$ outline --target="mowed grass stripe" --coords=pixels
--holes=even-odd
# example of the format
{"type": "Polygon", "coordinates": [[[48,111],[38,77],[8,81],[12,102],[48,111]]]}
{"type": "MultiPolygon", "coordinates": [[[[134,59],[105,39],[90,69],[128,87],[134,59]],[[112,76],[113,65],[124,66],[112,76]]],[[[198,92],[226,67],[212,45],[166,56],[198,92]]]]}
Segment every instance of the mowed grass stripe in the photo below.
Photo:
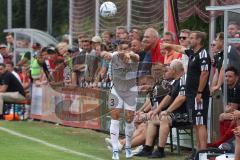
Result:
{"type": "MultiPolygon", "coordinates": [[[[8,129],[13,130],[19,133],[40,139],[56,145],[63,146],[67,148],[72,150],[77,151],[98,157],[107,160],[111,159],[112,153],[108,150],[104,141],[104,138],[109,136],[109,135],[91,130],[87,129],[75,128],[62,126],[60,125],[56,125],[49,123],[37,121],[7,121],[0,121],[0,126],[8,129]]],[[[185,160],[186,153],[182,155],[178,155],[175,153],[170,153],[167,150],[167,157],[161,160],[185,160]]],[[[53,157],[48,159],[44,158],[35,159],[37,158],[31,158],[31,154],[23,154],[29,156],[29,158],[23,157],[25,158],[18,159],[21,155],[17,156],[18,160],[38,160],[42,159],[51,160],[55,160],[53,157]]],[[[30,149],[34,149],[36,147],[36,143],[22,139],[20,140],[28,141],[30,149]]],[[[61,156],[61,160],[73,160],[74,158],[69,158],[69,153],[68,156],[62,157],[61,156]]],[[[132,160],[147,160],[148,158],[133,157],[132,160]]],[[[6,151],[5,155],[9,154],[10,155],[14,152],[10,149],[6,151]]],[[[125,154],[121,152],[120,159],[125,159],[125,154]]],[[[0,136],[0,154],[2,149],[4,145],[2,147],[1,140],[1,133],[0,136]]],[[[88,158],[84,158],[78,157],[79,160],[88,158]]],[[[22,141],[18,142],[20,147],[22,141]]],[[[17,160],[13,158],[14,159],[5,159],[8,160],[17,160]]],[[[47,149],[48,147],[43,146],[47,149]]],[[[57,152],[55,150],[54,154],[57,152]]],[[[73,155],[72,157],[77,157],[73,155]]],[[[0,159],[1,160],[1,154],[0,159]]],[[[39,145],[42,146],[44,145],[39,145]]],[[[53,152],[49,153],[50,154],[53,152]]]]}
{"type": "Polygon", "coordinates": [[[47,142],[33,137],[27,136],[22,134],[6,128],[2,127],[0,127],[0,130],[7,133],[17,137],[26,139],[27,140],[41,144],[57,150],[62,151],[66,153],[74,154],[75,155],[87,158],[99,160],[103,160],[103,159],[90,155],[83,153],[71,150],[67,148],[53,144],[47,142]]]}

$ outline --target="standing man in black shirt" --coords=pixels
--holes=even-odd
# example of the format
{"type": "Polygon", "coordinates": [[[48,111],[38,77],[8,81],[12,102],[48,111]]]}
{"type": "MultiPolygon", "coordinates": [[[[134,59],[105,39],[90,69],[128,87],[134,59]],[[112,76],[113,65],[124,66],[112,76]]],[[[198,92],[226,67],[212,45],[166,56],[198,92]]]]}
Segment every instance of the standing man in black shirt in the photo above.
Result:
{"type": "Polygon", "coordinates": [[[190,121],[192,122],[196,129],[196,141],[198,150],[207,149],[207,127],[206,129],[208,112],[209,99],[209,95],[210,95],[208,82],[209,80],[209,76],[211,68],[211,60],[209,55],[206,51],[203,46],[206,35],[204,32],[198,31],[192,31],[190,35],[190,49],[186,49],[185,47],[176,45],[168,44],[162,44],[162,48],[172,47],[174,49],[179,52],[184,53],[189,56],[189,60],[187,72],[186,87],[187,107],[189,110],[190,117],[190,121]]]}
{"type": "Polygon", "coordinates": [[[186,49],[185,52],[189,57],[188,69],[187,73],[186,86],[187,104],[188,110],[189,108],[189,113],[192,117],[192,122],[196,129],[196,136],[197,146],[199,150],[206,149],[207,145],[207,127],[206,129],[208,112],[209,98],[209,86],[208,84],[211,66],[211,60],[209,55],[203,47],[204,42],[206,35],[204,32],[197,31],[193,31],[190,36],[191,49],[186,49]]]}
{"type": "Polygon", "coordinates": [[[0,63],[0,119],[3,119],[3,105],[4,101],[8,101],[11,102],[24,100],[25,99],[24,95],[25,96],[24,90],[22,85],[16,77],[10,72],[6,70],[6,67],[4,63],[0,63]]]}

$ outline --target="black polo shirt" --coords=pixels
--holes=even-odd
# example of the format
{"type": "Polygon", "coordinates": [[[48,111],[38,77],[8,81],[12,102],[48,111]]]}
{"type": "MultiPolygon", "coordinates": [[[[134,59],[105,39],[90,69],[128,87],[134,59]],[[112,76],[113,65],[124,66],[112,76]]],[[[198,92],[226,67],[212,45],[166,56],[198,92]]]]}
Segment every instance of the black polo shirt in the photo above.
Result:
{"type": "MultiPolygon", "coordinates": [[[[176,80],[175,81],[172,85],[172,88],[170,93],[169,94],[170,98],[171,96],[171,100],[172,102],[171,103],[175,100],[178,95],[180,95],[185,96],[186,84],[186,75],[183,75],[182,77],[176,80]]],[[[174,111],[172,112],[177,113],[182,113],[186,112],[186,102],[185,102],[181,105],[182,106],[178,108],[174,111]]]]}
{"type": "Polygon", "coordinates": [[[228,66],[232,66],[236,68],[238,71],[239,73],[240,71],[240,52],[237,48],[232,45],[229,45],[228,50],[228,56],[227,54],[228,60],[228,66]]]}
{"type": "Polygon", "coordinates": [[[6,92],[18,92],[22,95],[25,96],[25,93],[22,85],[19,81],[11,72],[7,71],[1,75],[0,78],[0,85],[6,85],[8,86],[6,92]]]}
{"type": "MultiPolygon", "coordinates": [[[[207,71],[210,72],[211,68],[211,60],[209,55],[205,49],[204,48],[200,48],[195,54],[194,51],[191,49],[189,49],[185,50],[185,53],[189,58],[187,73],[186,84],[186,95],[195,97],[198,91],[199,84],[201,72],[203,71],[207,71]]],[[[202,97],[209,97],[209,87],[208,82],[207,82],[202,94],[202,97]]],[[[208,79],[209,81],[209,77],[208,75],[208,79]]]]}
{"type": "Polygon", "coordinates": [[[218,71],[219,74],[223,63],[223,57],[224,59],[223,51],[219,52],[214,56],[215,63],[215,66],[218,71]]]}
{"type": "Polygon", "coordinates": [[[228,86],[227,95],[227,102],[229,103],[233,103],[240,104],[240,84],[238,81],[235,86],[233,87],[235,88],[229,88],[228,86]]]}

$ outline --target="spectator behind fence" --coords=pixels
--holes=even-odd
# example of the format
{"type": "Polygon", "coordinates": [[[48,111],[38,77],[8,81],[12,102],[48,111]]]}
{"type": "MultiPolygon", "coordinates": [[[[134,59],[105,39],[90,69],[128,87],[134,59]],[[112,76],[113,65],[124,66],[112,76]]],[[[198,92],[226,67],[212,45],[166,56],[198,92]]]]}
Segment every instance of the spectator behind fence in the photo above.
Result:
{"type": "Polygon", "coordinates": [[[6,45],[5,44],[1,44],[0,47],[0,52],[4,60],[4,63],[11,62],[12,60],[12,55],[10,54],[8,49],[6,45]]]}
{"type": "Polygon", "coordinates": [[[216,142],[212,144],[207,144],[212,147],[217,147],[223,143],[231,139],[234,135],[232,130],[236,127],[237,123],[236,118],[239,118],[240,118],[240,113],[239,109],[240,103],[240,91],[239,74],[236,68],[229,66],[225,71],[225,76],[227,84],[227,104],[225,107],[225,112],[221,114],[219,118],[220,122],[220,139],[216,141],[216,142]],[[236,116],[238,117],[235,118],[235,115],[236,116]]]}
{"type": "MultiPolygon", "coordinates": [[[[166,52],[164,56],[164,64],[170,64],[172,60],[176,59],[180,59],[181,58],[181,54],[179,53],[178,53],[171,48],[166,48],[166,50],[165,48],[166,52]]],[[[175,35],[171,32],[165,32],[163,36],[163,42],[166,43],[175,44],[175,35]]]]}
{"type": "Polygon", "coordinates": [[[129,33],[129,39],[130,41],[135,40],[141,41],[142,38],[140,37],[142,36],[140,30],[139,29],[135,27],[136,28],[132,28],[129,33]]]}
{"type": "Polygon", "coordinates": [[[223,68],[222,67],[224,56],[223,52],[224,48],[224,36],[223,32],[219,32],[221,33],[218,33],[214,45],[214,42],[211,44],[212,50],[210,51],[215,52],[214,59],[214,64],[215,68],[213,77],[211,85],[211,93],[213,93],[217,90],[222,86],[222,75],[219,75],[223,73],[220,73],[223,68]]]}
{"type": "Polygon", "coordinates": [[[142,62],[145,56],[146,52],[144,51],[143,50],[142,46],[141,41],[135,39],[131,41],[131,49],[134,53],[138,54],[140,59],[139,58],[139,62],[142,62]]]}
{"type": "Polygon", "coordinates": [[[27,66],[26,64],[22,66],[21,69],[21,73],[20,71],[19,76],[21,80],[21,82],[23,86],[24,90],[26,94],[26,97],[30,97],[29,92],[29,90],[31,82],[29,73],[29,69],[28,64],[27,66]]]}
{"type": "Polygon", "coordinates": [[[121,39],[122,37],[122,39],[125,38],[127,38],[125,37],[129,35],[125,35],[128,33],[126,28],[123,26],[117,26],[116,29],[115,35],[116,33],[115,38],[115,39],[113,43],[115,44],[113,45],[117,46],[119,43],[121,39]]]}
{"type": "Polygon", "coordinates": [[[87,37],[88,36],[84,34],[80,34],[78,37],[78,42],[79,52],[82,52],[83,50],[83,43],[87,37]]]}
{"type": "Polygon", "coordinates": [[[228,37],[230,38],[234,38],[235,35],[239,30],[240,29],[238,23],[234,21],[232,21],[228,23],[228,37]]]}
{"type": "Polygon", "coordinates": [[[14,63],[12,62],[8,62],[4,65],[6,65],[6,70],[12,73],[19,81],[21,84],[21,80],[19,74],[15,71],[14,67],[14,63]]]}
{"type": "Polygon", "coordinates": [[[139,65],[139,76],[149,75],[151,74],[151,70],[152,64],[160,63],[163,64],[164,62],[164,57],[160,52],[160,41],[158,33],[154,28],[149,28],[145,30],[144,36],[142,41],[144,50],[146,53],[142,61],[139,65]]]}
{"type": "Polygon", "coordinates": [[[106,51],[114,51],[115,49],[115,47],[113,43],[112,44],[113,38],[113,34],[109,31],[104,31],[101,36],[103,41],[103,43],[106,47],[106,51]]]}
{"type": "Polygon", "coordinates": [[[58,51],[59,53],[63,58],[63,62],[59,61],[60,63],[59,62],[60,68],[58,69],[61,69],[63,67],[63,81],[65,85],[70,85],[72,81],[71,80],[72,64],[72,58],[70,53],[69,52],[69,47],[67,43],[65,42],[60,42],[57,46],[58,51]],[[62,64],[63,66],[61,66],[62,64]]]}
{"type": "Polygon", "coordinates": [[[89,82],[93,82],[97,66],[95,62],[96,62],[96,54],[92,47],[92,41],[88,38],[84,38],[86,39],[82,41],[83,49],[83,51],[81,52],[73,58],[73,68],[72,81],[73,85],[79,85],[83,79],[85,79],[89,82]]]}
{"type": "MultiPolygon", "coordinates": [[[[225,33],[221,32],[217,35],[216,41],[217,47],[218,45],[219,52],[218,56],[219,60],[218,68],[218,74],[219,74],[217,79],[216,80],[214,76],[214,83],[211,88],[211,91],[212,93],[217,90],[223,85],[224,79],[224,71],[223,62],[224,54],[223,56],[224,50],[224,34],[225,33]],[[222,69],[219,70],[219,68],[220,68],[222,69]]],[[[238,70],[239,73],[240,71],[240,57],[239,50],[233,45],[235,44],[229,44],[227,52],[228,63],[227,66],[232,66],[238,70]]]]}
{"type": "MultiPolygon", "coordinates": [[[[184,48],[189,48],[190,46],[190,39],[189,39],[191,32],[189,29],[183,29],[180,31],[179,40],[180,45],[186,47],[184,48]]],[[[187,71],[188,61],[189,59],[187,55],[183,54],[182,56],[182,60],[185,70],[186,71],[187,71]]]]}
{"type": "Polygon", "coordinates": [[[14,52],[14,37],[13,33],[8,33],[5,38],[6,39],[7,47],[9,52],[12,53],[14,52]]]}
{"type": "Polygon", "coordinates": [[[25,93],[22,85],[19,81],[11,72],[7,71],[6,66],[4,63],[0,63],[0,119],[3,119],[3,105],[5,101],[7,102],[11,102],[20,101],[25,99],[25,93]]]}
{"type": "Polygon", "coordinates": [[[2,53],[3,50],[5,50],[6,46],[5,44],[0,44],[0,63],[4,63],[4,59],[2,53]]]}
{"type": "Polygon", "coordinates": [[[107,78],[107,72],[109,67],[109,63],[104,59],[101,56],[101,52],[106,51],[106,46],[103,44],[97,44],[99,45],[95,45],[96,59],[97,57],[98,66],[95,72],[95,83],[107,78]]]}

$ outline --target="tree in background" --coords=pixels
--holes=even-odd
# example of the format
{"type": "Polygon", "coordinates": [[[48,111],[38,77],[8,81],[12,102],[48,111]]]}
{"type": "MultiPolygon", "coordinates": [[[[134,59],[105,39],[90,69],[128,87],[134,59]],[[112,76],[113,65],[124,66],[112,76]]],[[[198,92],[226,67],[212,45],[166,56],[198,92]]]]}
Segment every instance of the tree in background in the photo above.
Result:
{"type": "MultiPolygon", "coordinates": [[[[69,7],[69,1],[67,0],[53,0],[53,10],[52,8],[53,16],[53,23],[52,21],[53,27],[53,31],[52,35],[55,37],[68,33],[68,29],[69,23],[68,25],[69,7]]],[[[31,0],[31,28],[40,29],[38,30],[46,31],[47,29],[47,0],[31,0]]],[[[12,5],[13,3],[12,9],[13,13],[12,14],[12,28],[25,28],[25,0],[12,0],[12,5]]],[[[0,42],[4,42],[5,41],[4,37],[5,37],[3,30],[7,28],[7,0],[2,0],[0,4],[0,42]]]]}

